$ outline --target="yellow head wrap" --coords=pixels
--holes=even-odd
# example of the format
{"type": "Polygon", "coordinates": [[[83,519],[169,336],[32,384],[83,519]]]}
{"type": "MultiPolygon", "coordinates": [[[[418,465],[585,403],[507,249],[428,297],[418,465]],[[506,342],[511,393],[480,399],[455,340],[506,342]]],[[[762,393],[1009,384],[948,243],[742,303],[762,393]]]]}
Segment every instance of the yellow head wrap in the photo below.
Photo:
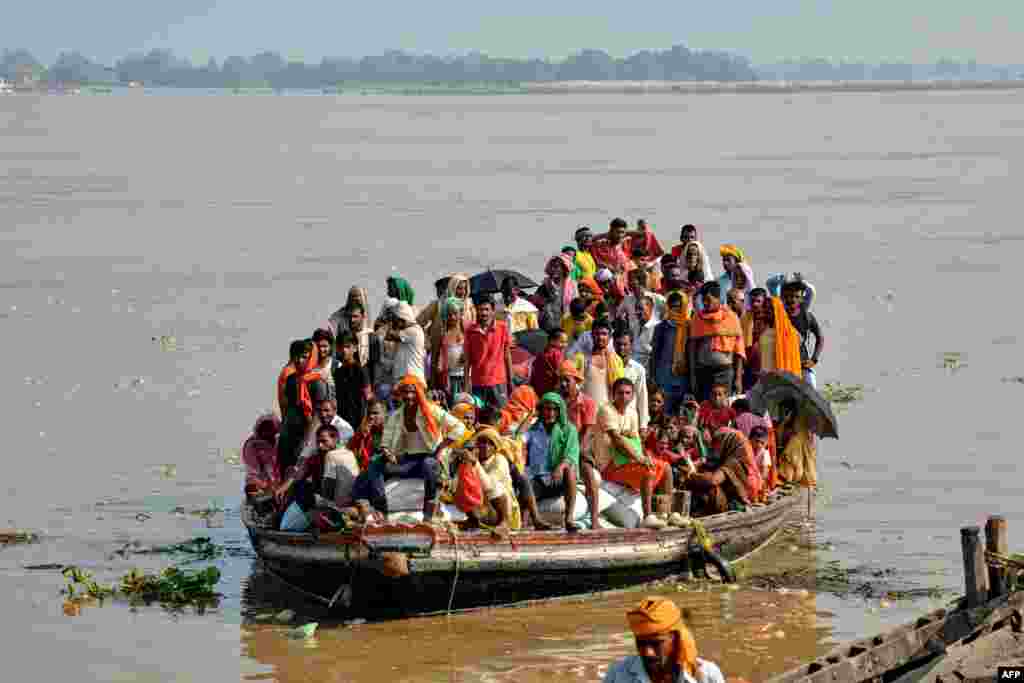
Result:
{"type": "Polygon", "coordinates": [[[683,621],[681,612],[674,602],[663,598],[649,597],[644,600],[634,609],[628,612],[626,616],[631,630],[637,638],[645,638],[675,632],[679,634],[680,646],[677,661],[681,668],[692,676],[697,676],[697,648],[693,636],[683,621]]]}
{"type": "Polygon", "coordinates": [[[730,244],[725,244],[720,247],[720,256],[724,258],[726,256],[732,256],[739,262],[746,262],[746,258],[742,250],[737,246],[730,244]]]}

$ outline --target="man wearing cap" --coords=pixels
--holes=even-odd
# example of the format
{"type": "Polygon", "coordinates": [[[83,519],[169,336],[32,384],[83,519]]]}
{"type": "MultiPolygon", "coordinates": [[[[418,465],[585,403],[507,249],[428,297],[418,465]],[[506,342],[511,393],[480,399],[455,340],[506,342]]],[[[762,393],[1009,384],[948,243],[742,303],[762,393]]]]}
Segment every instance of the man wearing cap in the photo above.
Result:
{"type": "Polygon", "coordinates": [[[603,679],[605,683],[725,683],[724,675],[715,663],[698,657],[696,643],[692,634],[684,622],[680,610],[673,601],[664,598],[648,597],[626,615],[628,624],[634,634],[638,655],[629,656],[612,665],[603,679]]]}
{"type": "Polygon", "coordinates": [[[391,328],[386,335],[385,340],[397,343],[397,347],[394,354],[393,377],[396,381],[408,375],[413,375],[425,383],[425,334],[423,328],[418,324],[412,307],[407,302],[399,302],[394,309],[394,317],[391,324],[391,328]]]}
{"type": "Polygon", "coordinates": [[[501,284],[501,295],[504,312],[501,318],[508,324],[509,331],[512,335],[529,330],[536,330],[539,326],[538,321],[539,311],[534,305],[521,296],[518,280],[513,275],[505,278],[501,284]]]}

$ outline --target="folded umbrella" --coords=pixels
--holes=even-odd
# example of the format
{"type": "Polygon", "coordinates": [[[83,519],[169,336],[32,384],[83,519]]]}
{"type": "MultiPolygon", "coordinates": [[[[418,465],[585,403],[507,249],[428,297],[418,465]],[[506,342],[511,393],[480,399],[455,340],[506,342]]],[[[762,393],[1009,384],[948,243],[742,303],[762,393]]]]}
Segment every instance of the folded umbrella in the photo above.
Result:
{"type": "Polygon", "coordinates": [[[813,387],[801,378],[789,372],[777,371],[762,374],[758,382],[748,394],[752,410],[761,414],[771,407],[789,399],[795,400],[802,410],[808,410],[816,418],[813,422],[817,425],[816,433],[823,438],[838,438],[838,423],[833,413],[830,402],[813,387]]]}

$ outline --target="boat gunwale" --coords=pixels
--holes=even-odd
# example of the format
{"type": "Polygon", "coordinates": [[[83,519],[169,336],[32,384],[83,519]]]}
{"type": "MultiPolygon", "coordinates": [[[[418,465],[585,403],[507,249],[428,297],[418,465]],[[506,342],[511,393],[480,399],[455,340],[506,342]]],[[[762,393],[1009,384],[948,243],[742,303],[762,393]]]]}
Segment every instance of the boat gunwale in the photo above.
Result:
{"type": "MultiPolygon", "coordinates": [[[[456,546],[480,552],[489,547],[506,553],[509,546],[544,547],[555,549],[571,549],[577,547],[634,546],[639,543],[652,544],[676,543],[690,538],[694,531],[692,527],[670,528],[662,530],[642,529],[604,529],[575,534],[566,534],[563,530],[541,531],[529,530],[513,532],[507,540],[497,541],[488,533],[445,533],[444,529],[419,522],[415,524],[395,524],[350,532],[316,534],[305,532],[289,532],[264,528],[250,524],[247,506],[242,504],[242,522],[255,538],[284,545],[326,548],[362,545],[367,535],[383,537],[406,534],[433,535],[436,549],[447,546],[456,546]]],[[[709,533],[721,533],[754,526],[788,512],[800,500],[803,489],[795,488],[788,491],[778,491],[768,503],[752,506],[746,511],[733,511],[694,519],[702,524],[709,533]]]]}

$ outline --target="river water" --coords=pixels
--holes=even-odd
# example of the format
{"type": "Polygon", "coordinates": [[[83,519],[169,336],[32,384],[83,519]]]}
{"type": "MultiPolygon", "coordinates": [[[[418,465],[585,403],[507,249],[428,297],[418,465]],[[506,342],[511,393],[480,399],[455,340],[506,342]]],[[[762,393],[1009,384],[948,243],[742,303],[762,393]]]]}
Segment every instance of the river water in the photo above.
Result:
{"type": "Polygon", "coordinates": [[[0,549],[4,631],[0,659],[8,674],[42,680],[595,680],[613,659],[629,651],[623,612],[638,594],[431,619],[349,626],[325,622],[315,641],[289,641],[263,614],[292,607],[300,623],[324,616],[259,570],[238,519],[238,446],[259,412],[269,407],[289,339],[307,334],[341,303],[350,284],[365,283],[378,303],[390,272],[409,277],[424,304],[438,275],[494,265],[535,273],[581,224],[602,225],[612,216],[646,217],[667,244],[685,221],[697,224],[710,251],[726,240],[743,246],[758,276],[799,269],[818,285],[817,313],[828,339],[818,379],[866,386],[865,398],[840,416],[842,440],[822,446],[813,551],[785,540],[752,559],[751,571],[772,573],[783,565],[836,562],[870,579],[871,597],[719,589],[673,593],[690,614],[702,652],[730,674],[760,680],[845,639],[868,634],[946,601],[961,587],[958,528],[1002,512],[1010,521],[1011,547],[1024,529],[1017,476],[1024,326],[1016,309],[1024,239],[1018,208],[1024,152],[1024,92],[968,92],[672,96],[345,97],[23,96],[0,98],[0,376],[6,464],[0,524],[40,531],[41,543],[0,549]],[[59,572],[24,569],[36,563],[78,564],[111,581],[130,566],[159,567],[159,558],[111,556],[126,543],[175,541],[208,534],[224,547],[221,607],[201,615],[110,604],[63,616],[59,572]],[[939,588],[945,597],[881,600],[892,589],[939,588]],[[224,508],[209,521],[192,513],[224,508]]]}

